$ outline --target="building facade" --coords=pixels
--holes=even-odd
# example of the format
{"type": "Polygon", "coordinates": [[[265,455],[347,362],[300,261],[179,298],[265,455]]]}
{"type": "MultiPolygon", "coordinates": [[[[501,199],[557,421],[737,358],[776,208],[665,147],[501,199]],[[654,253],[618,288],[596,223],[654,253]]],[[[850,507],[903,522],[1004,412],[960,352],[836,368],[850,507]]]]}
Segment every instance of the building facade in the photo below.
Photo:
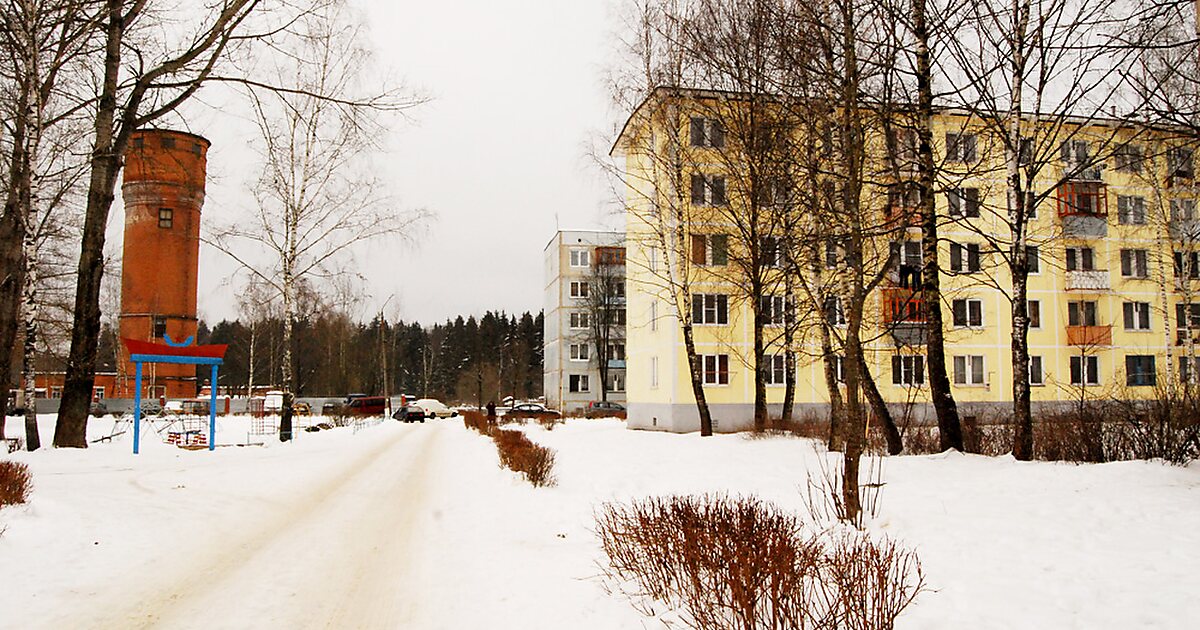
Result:
{"type": "Polygon", "coordinates": [[[621,403],[625,402],[626,320],[626,273],[624,235],[619,232],[591,231],[559,231],[544,249],[545,288],[544,293],[544,391],[548,406],[566,412],[582,410],[590,401],[606,400],[621,403]]]}
{"type": "MultiPolygon", "coordinates": [[[[1152,397],[1158,387],[1197,379],[1195,331],[1200,331],[1198,225],[1192,148],[1165,131],[1125,128],[1109,120],[1064,124],[1039,141],[1046,164],[1031,186],[1038,202],[1027,232],[1031,272],[1028,285],[1030,380],[1035,407],[1099,399],[1152,397]]],[[[754,319],[739,270],[734,268],[740,223],[731,219],[747,201],[739,185],[741,166],[729,156],[734,134],[720,118],[740,106],[727,95],[659,90],[632,115],[612,153],[624,161],[627,189],[629,427],[692,432],[699,422],[681,319],[689,319],[707,398],[718,432],[751,427],[755,394],[754,319]]],[[[935,202],[941,220],[939,249],[947,368],[962,415],[967,416],[1012,408],[1010,273],[1003,244],[1009,233],[1004,151],[984,124],[960,112],[944,111],[935,116],[934,149],[941,173],[935,202]]],[[[877,252],[882,278],[863,303],[866,364],[882,396],[900,418],[930,415],[925,355],[926,307],[914,281],[922,270],[921,232],[915,219],[919,201],[905,191],[911,170],[881,167],[884,141],[868,139],[874,189],[863,192],[862,201],[878,218],[877,252]]],[[[767,323],[764,371],[772,416],[781,411],[789,367],[795,370],[795,414],[827,412],[829,399],[826,357],[839,377],[844,367],[838,346],[848,299],[838,288],[846,264],[836,239],[827,239],[801,271],[780,269],[767,299],[791,314],[767,323]],[[820,341],[824,321],[833,339],[828,351],[820,341]],[[817,301],[813,286],[828,290],[817,301]]],[[[783,240],[811,241],[824,227],[802,217],[787,230],[765,226],[759,252],[783,240]]],[[[907,143],[893,135],[888,147],[907,143]]]]}

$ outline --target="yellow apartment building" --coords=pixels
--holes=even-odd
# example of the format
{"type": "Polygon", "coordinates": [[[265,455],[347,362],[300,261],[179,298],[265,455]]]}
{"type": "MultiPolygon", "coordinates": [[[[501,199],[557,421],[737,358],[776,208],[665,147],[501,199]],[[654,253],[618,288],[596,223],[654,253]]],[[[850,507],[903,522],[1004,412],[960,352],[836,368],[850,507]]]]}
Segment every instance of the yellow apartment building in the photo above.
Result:
{"type": "MultiPolygon", "coordinates": [[[[1032,187],[1041,200],[1028,232],[1033,270],[1029,279],[1031,380],[1034,408],[1092,399],[1147,397],[1161,386],[1197,377],[1193,329],[1200,332],[1200,273],[1194,169],[1191,147],[1170,132],[1092,120],[1062,125],[1038,141],[1046,167],[1032,187]]],[[[723,173],[739,167],[720,151],[726,135],[719,113],[739,105],[726,93],[658,89],[631,115],[613,149],[626,177],[627,317],[627,398],[629,427],[675,431],[699,429],[680,317],[691,318],[707,398],[718,432],[751,427],[755,387],[752,314],[730,261],[731,208],[741,202],[723,173]]],[[[1011,406],[1009,273],[997,249],[1007,234],[1004,151],[985,126],[962,111],[944,110],[935,118],[934,151],[940,170],[936,203],[941,220],[939,249],[947,364],[955,398],[964,417],[1004,411],[1011,406]]],[[[915,200],[901,192],[905,173],[892,173],[863,202],[876,205],[882,222],[896,218],[897,226],[878,248],[895,252],[885,278],[864,303],[867,367],[898,420],[931,415],[922,331],[926,324],[921,296],[908,285],[920,268],[920,230],[910,221],[915,200]]],[[[820,318],[829,318],[837,335],[841,304],[825,310],[792,295],[800,325],[791,343],[796,369],[795,415],[825,412],[829,398],[818,334],[820,318]]],[[[770,413],[777,415],[783,405],[787,366],[781,334],[771,334],[767,366],[770,413]]],[[[821,263],[837,275],[837,247],[830,244],[821,263]]],[[[872,153],[882,152],[882,141],[869,141],[872,153]]]]}

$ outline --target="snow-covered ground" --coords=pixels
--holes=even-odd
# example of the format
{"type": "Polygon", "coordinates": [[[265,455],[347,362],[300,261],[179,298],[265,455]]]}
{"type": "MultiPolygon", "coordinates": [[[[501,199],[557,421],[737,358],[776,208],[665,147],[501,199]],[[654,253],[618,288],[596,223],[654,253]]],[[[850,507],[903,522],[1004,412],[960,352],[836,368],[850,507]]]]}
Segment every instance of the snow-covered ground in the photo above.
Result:
{"type": "MultiPolygon", "coordinates": [[[[295,443],[189,452],[148,441],[135,459],[127,437],[80,451],[50,449],[8,456],[30,464],[36,486],[30,504],[0,510],[0,624],[0,628],[169,627],[273,628],[286,627],[457,629],[662,628],[607,591],[596,577],[601,558],[591,527],[594,508],[604,501],[662,494],[719,491],[750,493],[803,513],[802,488],[819,455],[810,442],[791,438],[755,439],[633,432],[614,420],[573,420],[549,432],[534,425],[526,428],[534,440],[558,450],[557,487],[536,489],[497,466],[494,446],[455,419],[408,425],[390,422],[354,433],[350,428],[301,435],[295,443]]],[[[887,458],[881,510],[871,529],[902,540],[919,551],[930,588],[900,620],[900,628],[1195,628],[1200,617],[1200,465],[1182,468],[1142,462],[1078,466],[959,455],[887,458]]],[[[245,441],[248,420],[220,419],[219,443],[245,441]]],[[[21,429],[16,419],[7,425],[10,437],[21,429]]]]}

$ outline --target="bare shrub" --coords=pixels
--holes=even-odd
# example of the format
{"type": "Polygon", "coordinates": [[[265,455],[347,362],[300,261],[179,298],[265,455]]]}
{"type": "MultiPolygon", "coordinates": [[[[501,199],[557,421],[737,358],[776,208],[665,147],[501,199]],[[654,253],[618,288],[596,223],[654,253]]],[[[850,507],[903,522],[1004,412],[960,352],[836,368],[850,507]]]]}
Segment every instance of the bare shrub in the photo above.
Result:
{"type": "Polygon", "coordinates": [[[597,514],[597,535],[610,563],[606,574],[617,580],[636,582],[642,594],[677,609],[685,626],[699,630],[887,628],[924,586],[916,555],[889,542],[875,543],[863,535],[806,534],[800,519],[756,498],[703,495],[651,498],[626,504],[606,503],[597,514]],[[861,625],[861,619],[879,623],[874,626],[861,625]]]}
{"type": "Polygon", "coordinates": [[[861,530],[867,517],[874,518],[878,515],[881,493],[884,486],[883,477],[883,454],[872,454],[867,457],[867,466],[861,469],[858,489],[860,509],[853,521],[848,520],[842,491],[843,475],[843,463],[841,459],[830,460],[818,451],[813,459],[817,462],[817,470],[807,469],[805,490],[801,496],[810,517],[814,523],[830,526],[840,522],[850,524],[861,530]],[[861,480],[861,473],[865,473],[866,481],[861,480]]]}
{"type": "Polygon", "coordinates": [[[553,473],[555,458],[554,450],[534,443],[520,430],[494,429],[491,433],[499,454],[500,465],[521,474],[535,487],[554,486],[555,480],[553,473]]]}
{"type": "Polygon", "coordinates": [[[0,507],[25,503],[28,499],[29,494],[32,489],[32,476],[26,464],[12,461],[0,461],[0,507]]]}
{"type": "Polygon", "coordinates": [[[553,429],[557,426],[564,423],[564,419],[559,417],[549,416],[539,416],[536,420],[539,425],[548,431],[553,429]]]}
{"type": "Polygon", "coordinates": [[[490,435],[491,428],[489,425],[487,415],[479,411],[467,410],[463,410],[460,414],[466,427],[475,430],[484,435],[490,435]]]}

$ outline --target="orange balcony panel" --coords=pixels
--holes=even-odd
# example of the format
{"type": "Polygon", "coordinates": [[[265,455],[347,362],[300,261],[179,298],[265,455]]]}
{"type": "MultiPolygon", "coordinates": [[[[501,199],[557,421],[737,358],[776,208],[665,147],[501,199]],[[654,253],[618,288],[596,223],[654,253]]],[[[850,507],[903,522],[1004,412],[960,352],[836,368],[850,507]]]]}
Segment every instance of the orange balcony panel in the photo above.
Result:
{"type": "Polygon", "coordinates": [[[922,323],[926,322],[926,310],[924,301],[919,293],[906,289],[884,289],[883,294],[883,317],[885,322],[890,323],[901,322],[922,323]]]}
{"type": "Polygon", "coordinates": [[[1104,325],[1102,326],[1067,326],[1067,344],[1073,346],[1112,346],[1112,325],[1104,325]]]}
{"type": "Polygon", "coordinates": [[[1081,181],[1068,181],[1057,188],[1056,193],[1057,209],[1060,216],[1082,215],[1095,216],[1104,216],[1107,211],[1107,201],[1106,186],[1103,182],[1081,181]]]}

